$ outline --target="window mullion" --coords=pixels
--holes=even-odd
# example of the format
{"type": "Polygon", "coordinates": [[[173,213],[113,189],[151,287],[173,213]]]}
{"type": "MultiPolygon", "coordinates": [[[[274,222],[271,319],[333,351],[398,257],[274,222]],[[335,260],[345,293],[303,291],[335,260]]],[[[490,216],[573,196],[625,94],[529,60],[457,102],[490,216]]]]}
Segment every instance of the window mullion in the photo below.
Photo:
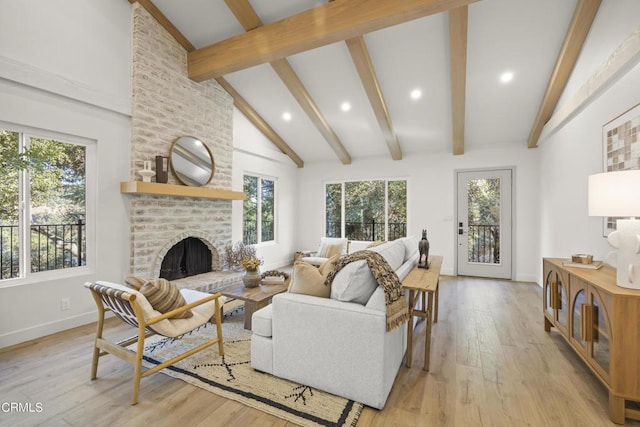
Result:
{"type": "Polygon", "coordinates": [[[257,224],[256,228],[257,230],[256,243],[262,243],[262,178],[257,178],[257,224]]]}
{"type": "Polygon", "coordinates": [[[388,194],[389,180],[385,180],[385,192],[384,205],[385,215],[384,213],[385,229],[384,240],[388,242],[389,230],[389,203],[388,194]]]}
{"type": "Polygon", "coordinates": [[[346,237],[346,210],[345,203],[346,199],[345,192],[345,184],[343,181],[341,184],[341,236],[342,238],[346,237]]]}
{"type": "MultiPolygon", "coordinates": [[[[30,187],[29,182],[30,178],[28,169],[24,169],[19,172],[19,204],[18,208],[19,214],[18,228],[19,232],[19,277],[25,277],[30,271],[30,205],[30,187]]],[[[23,133],[19,133],[19,152],[24,153],[29,146],[29,137],[23,133]]]]}

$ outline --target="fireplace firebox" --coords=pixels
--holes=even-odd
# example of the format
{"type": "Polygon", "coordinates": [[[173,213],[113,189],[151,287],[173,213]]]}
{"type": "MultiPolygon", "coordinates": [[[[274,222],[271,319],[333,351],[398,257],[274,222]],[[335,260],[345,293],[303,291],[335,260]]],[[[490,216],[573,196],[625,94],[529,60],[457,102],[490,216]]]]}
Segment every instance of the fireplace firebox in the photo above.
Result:
{"type": "Polygon", "coordinates": [[[212,271],[212,257],[211,250],[200,238],[188,237],[173,245],[169,250],[162,261],[160,271],[160,277],[169,280],[173,280],[205,273],[212,271]]]}

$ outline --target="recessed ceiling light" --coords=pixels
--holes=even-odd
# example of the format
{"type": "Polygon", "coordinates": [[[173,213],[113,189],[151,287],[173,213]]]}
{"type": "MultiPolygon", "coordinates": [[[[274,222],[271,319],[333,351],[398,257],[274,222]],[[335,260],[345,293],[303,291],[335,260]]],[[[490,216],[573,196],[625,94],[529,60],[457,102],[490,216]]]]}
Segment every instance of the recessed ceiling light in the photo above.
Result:
{"type": "Polygon", "coordinates": [[[420,99],[422,95],[422,91],[419,89],[413,89],[410,94],[411,98],[415,100],[420,99]]]}
{"type": "Polygon", "coordinates": [[[500,75],[500,81],[504,83],[507,83],[513,80],[514,75],[513,72],[509,71],[505,72],[500,75]]]}
{"type": "Polygon", "coordinates": [[[341,109],[343,112],[347,112],[350,111],[351,107],[351,105],[350,103],[345,101],[341,105],[341,109]]]}
{"type": "Polygon", "coordinates": [[[282,117],[285,121],[289,121],[293,118],[292,117],[291,113],[287,112],[285,112],[286,113],[283,113],[282,117]]]}

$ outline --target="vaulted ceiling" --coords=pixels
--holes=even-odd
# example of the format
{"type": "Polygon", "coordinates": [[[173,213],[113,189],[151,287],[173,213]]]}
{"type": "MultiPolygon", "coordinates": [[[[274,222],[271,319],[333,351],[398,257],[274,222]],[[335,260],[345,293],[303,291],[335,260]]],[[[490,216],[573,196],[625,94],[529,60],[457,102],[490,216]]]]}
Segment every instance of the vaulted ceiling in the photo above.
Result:
{"type": "Polygon", "coordinates": [[[600,0],[339,0],[324,2],[309,0],[274,1],[270,0],[137,0],[187,49],[189,76],[197,82],[214,78],[233,96],[236,107],[300,168],[306,162],[332,160],[347,164],[360,157],[382,156],[401,161],[403,154],[445,151],[458,155],[494,144],[519,144],[535,148],[542,128],[555,109],[600,4],[600,0]]]}

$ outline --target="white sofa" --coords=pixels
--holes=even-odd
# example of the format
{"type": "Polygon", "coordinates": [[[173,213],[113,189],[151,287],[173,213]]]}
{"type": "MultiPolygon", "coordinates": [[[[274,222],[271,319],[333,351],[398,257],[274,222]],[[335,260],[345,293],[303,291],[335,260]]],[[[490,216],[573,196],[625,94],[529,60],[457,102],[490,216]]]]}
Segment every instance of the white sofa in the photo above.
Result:
{"type": "MultiPolygon", "coordinates": [[[[351,399],[379,409],[383,408],[403,359],[406,348],[406,324],[389,332],[386,331],[386,313],[383,289],[377,285],[365,261],[358,261],[345,266],[336,276],[333,282],[330,299],[300,294],[285,293],[274,296],[271,305],[255,312],[252,319],[251,364],[254,369],[351,399]]],[[[413,236],[382,244],[372,249],[382,254],[402,280],[416,264],[418,259],[418,242],[413,236]]]]}

